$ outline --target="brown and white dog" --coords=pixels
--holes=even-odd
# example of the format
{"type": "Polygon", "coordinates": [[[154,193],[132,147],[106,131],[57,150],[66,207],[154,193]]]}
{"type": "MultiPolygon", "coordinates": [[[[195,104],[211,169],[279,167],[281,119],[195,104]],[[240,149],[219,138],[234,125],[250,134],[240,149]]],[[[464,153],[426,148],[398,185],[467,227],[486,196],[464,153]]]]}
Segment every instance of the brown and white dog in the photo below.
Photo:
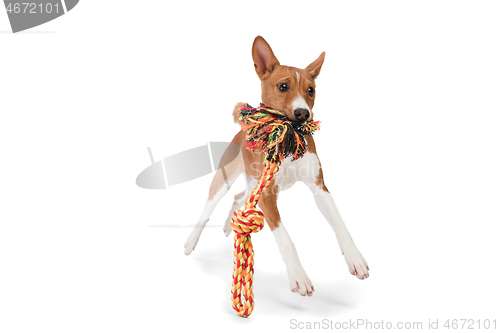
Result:
{"type": "MultiPolygon", "coordinates": [[[[301,158],[293,162],[288,158],[284,160],[270,187],[264,192],[258,203],[275,238],[287,269],[291,290],[303,296],[312,296],[314,289],[300,262],[295,248],[281,220],[277,205],[278,192],[289,188],[298,181],[304,182],[312,192],[318,207],[335,232],[341,251],[345,258],[350,273],[361,279],[369,278],[368,264],[354,243],[323,180],[323,174],[313,138],[306,135],[307,153],[301,158]]],[[[325,56],[324,52],[305,69],[300,69],[281,65],[267,42],[259,35],[253,42],[252,55],[256,72],[261,81],[263,103],[285,113],[289,120],[297,122],[306,122],[313,118],[312,110],[315,98],[315,78],[319,75],[325,56]]],[[[240,155],[226,165],[223,155],[221,163],[226,166],[216,172],[209,191],[209,196],[198,222],[185,243],[185,254],[189,255],[195,247],[202,231],[219,200],[223,197],[240,174],[246,174],[246,190],[236,195],[224,228],[227,237],[231,232],[230,223],[234,211],[241,208],[249,194],[260,178],[263,167],[264,154],[246,150],[245,132],[241,131],[231,141],[240,147],[240,155]]],[[[237,123],[239,109],[243,104],[238,104],[234,111],[234,118],[237,123]]]]}

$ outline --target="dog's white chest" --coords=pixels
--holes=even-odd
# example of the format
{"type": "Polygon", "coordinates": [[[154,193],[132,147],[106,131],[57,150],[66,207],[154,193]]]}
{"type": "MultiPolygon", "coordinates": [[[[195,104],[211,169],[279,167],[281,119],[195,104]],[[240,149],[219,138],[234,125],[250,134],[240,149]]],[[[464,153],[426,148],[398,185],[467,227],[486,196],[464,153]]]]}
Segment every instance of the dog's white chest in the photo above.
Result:
{"type": "Polygon", "coordinates": [[[275,182],[278,186],[280,191],[286,190],[293,186],[298,181],[303,181],[308,186],[317,182],[320,168],[319,160],[316,154],[307,152],[302,158],[301,158],[293,162],[291,156],[282,161],[279,171],[275,177],[275,182]]]}

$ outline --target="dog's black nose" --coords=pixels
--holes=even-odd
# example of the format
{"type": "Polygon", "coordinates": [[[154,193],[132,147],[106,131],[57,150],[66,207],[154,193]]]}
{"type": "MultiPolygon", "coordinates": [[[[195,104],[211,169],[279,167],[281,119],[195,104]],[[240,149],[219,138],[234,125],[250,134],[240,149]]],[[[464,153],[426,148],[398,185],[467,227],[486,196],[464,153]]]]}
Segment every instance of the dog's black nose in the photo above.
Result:
{"type": "Polygon", "coordinates": [[[303,108],[299,108],[294,110],[294,115],[298,122],[304,122],[309,118],[309,114],[310,115],[308,110],[303,108]]]}

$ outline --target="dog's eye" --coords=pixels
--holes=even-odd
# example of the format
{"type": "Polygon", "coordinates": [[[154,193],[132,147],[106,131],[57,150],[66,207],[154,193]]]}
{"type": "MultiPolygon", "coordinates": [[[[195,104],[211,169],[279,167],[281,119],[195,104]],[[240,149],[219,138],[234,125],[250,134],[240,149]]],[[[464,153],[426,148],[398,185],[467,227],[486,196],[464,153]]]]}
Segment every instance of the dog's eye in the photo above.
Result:
{"type": "Polygon", "coordinates": [[[289,90],[289,87],[287,83],[281,83],[278,85],[278,89],[282,92],[285,92],[289,90]]]}
{"type": "Polygon", "coordinates": [[[314,94],[314,89],[313,87],[309,87],[307,91],[310,97],[311,95],[311,98],[314,94]]]}

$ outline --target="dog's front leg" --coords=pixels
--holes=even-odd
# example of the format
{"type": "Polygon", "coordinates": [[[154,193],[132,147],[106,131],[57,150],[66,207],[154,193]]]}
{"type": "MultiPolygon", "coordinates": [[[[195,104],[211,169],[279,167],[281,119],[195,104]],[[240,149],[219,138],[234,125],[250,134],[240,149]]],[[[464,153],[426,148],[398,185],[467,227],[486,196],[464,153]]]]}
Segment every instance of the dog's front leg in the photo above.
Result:
{"type": "Polygon", "coordinates": [[[311,282],[301,264],[295,247],[286,230],[281,221],[277,205],[277,186],[271,185],[269,189],[263,194],[259,201],[259,206],[263,212],[267,223],[273,233],[279,249],[287,269],[291,291],[298,293],[303,296],[312,296],[314,289],[311,282]]]}
{"type": "Polygon", "coordinates": [[[369,278],[368,264],[353,241],[340,215],[333,199],[327,188],[322,183],[320,186],[316,185],[311,187],[316,203],[318,207],[326,219],[333,228],[337,238],[340,248],[348,266],[350,273],[361,279],[369,278]]]}

